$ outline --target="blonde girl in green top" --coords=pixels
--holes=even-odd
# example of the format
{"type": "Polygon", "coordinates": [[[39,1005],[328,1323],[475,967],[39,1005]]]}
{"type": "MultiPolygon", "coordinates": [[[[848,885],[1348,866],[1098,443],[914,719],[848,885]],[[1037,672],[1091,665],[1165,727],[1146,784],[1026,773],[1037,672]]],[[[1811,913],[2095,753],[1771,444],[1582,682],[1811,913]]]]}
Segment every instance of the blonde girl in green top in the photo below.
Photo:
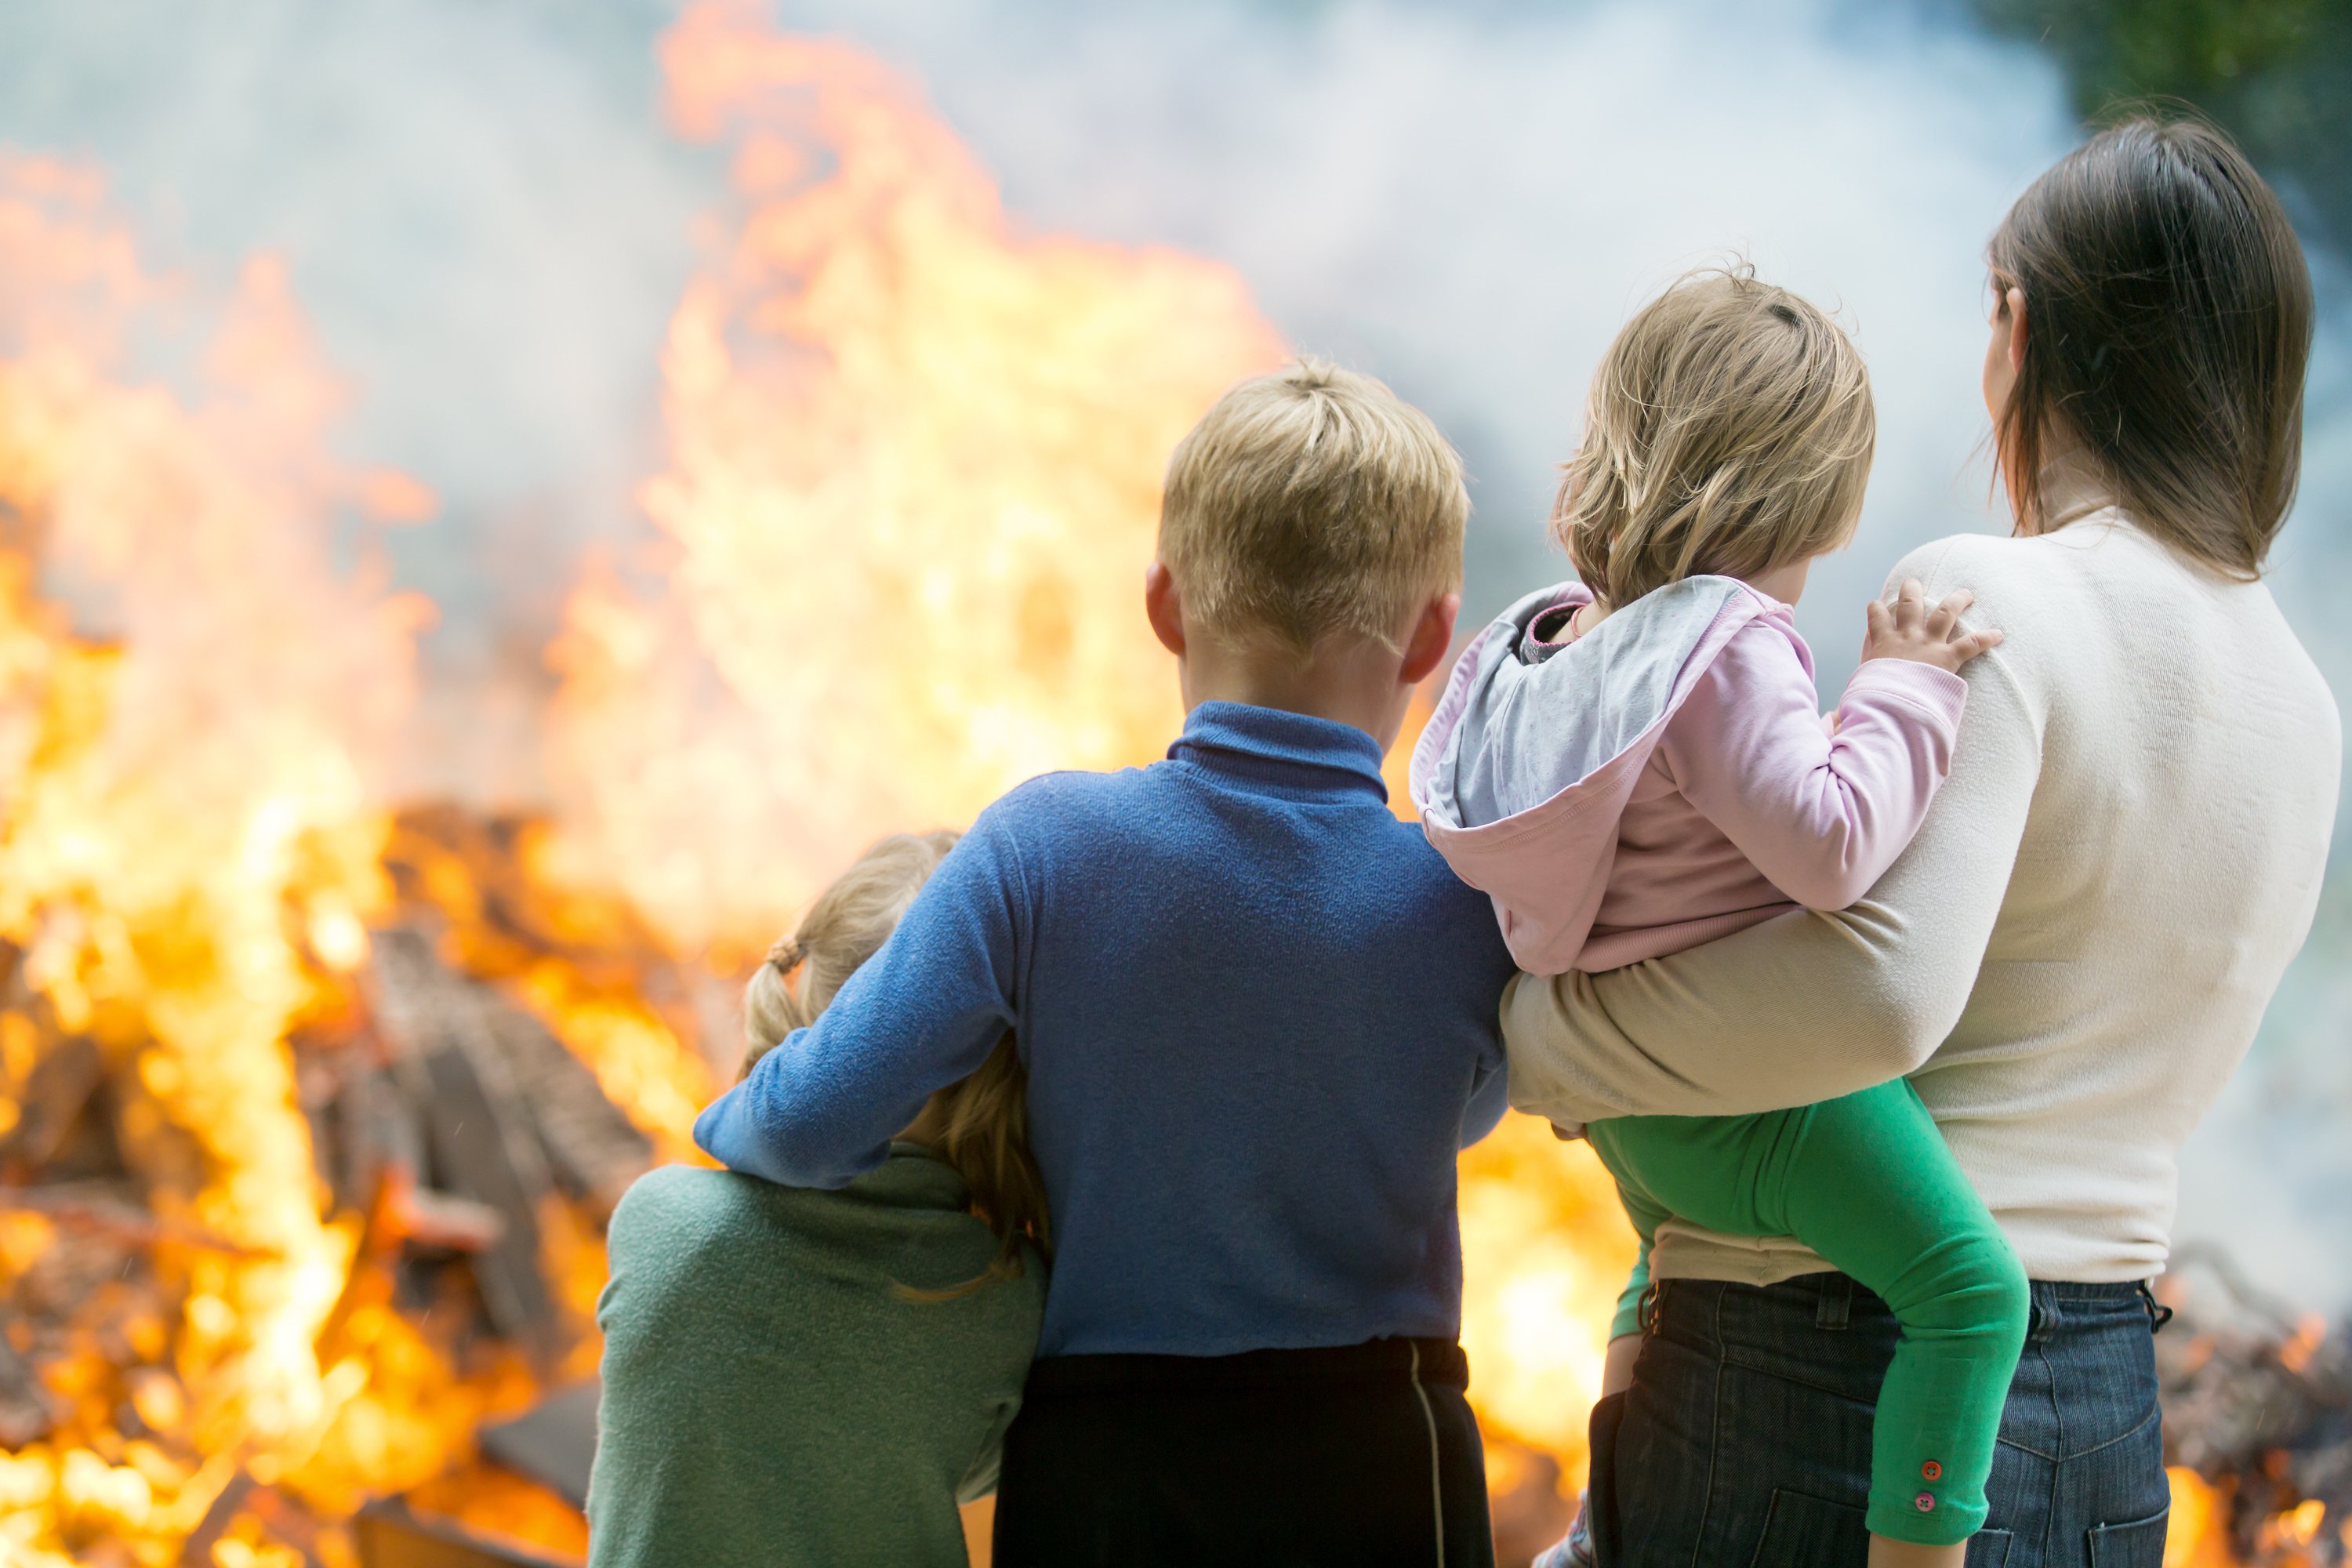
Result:
{"type": "MultiPolygon", "coordinates": [[[[838,1191],[793,1190],[727,1171],[669,1166],[643,1177],[616,1207],[608,1237],[611,1278],[597,1309],[604,1341],[599,1447],[589,1498],[591,1568],[772,1568],[856,1563],[961,1566],[967,1559],[958,1505],[993,1489],[1000,1438],[1017,1409],[1043,1310],[1044,1191],[1026,1145],[1023,1071],[1008,1037],[979,1071],[936,1094],[878,1168],[838,1191]]],[[[884,838],[821,896],[747,985],[745,1069],[793,1029],[808,1025],[884,942],[957,835],[944,832],[884,838]]]]}

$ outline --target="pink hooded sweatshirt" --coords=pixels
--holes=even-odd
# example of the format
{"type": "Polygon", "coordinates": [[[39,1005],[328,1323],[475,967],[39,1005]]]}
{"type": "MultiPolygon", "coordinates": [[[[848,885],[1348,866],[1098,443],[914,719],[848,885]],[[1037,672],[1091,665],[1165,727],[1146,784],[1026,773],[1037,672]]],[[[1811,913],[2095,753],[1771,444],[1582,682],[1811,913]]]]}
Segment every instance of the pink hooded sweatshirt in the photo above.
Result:
{"type": "Polygon", "coordinates": [[[1895,658],[1864,662],[1845,689],[1832,730],[1820,716],[1811,657],[1787,606],[1729,577],[1696,576],[1660,588],[1617,611],[1580,638],[1565,628],[1591,593],[1574,582],[1528,595],[1487,627],[1463,654],[1412,758],[1411,789],[1429,838],[1462,879],[1493,897],[1506,940],[1520,965],[1535,974],[1604,971],[1725,936],[1795,906],[1837,910],[1858,900],[1910,843],[1947,772],[1968,689],[1956,674],[1895,658]]]}

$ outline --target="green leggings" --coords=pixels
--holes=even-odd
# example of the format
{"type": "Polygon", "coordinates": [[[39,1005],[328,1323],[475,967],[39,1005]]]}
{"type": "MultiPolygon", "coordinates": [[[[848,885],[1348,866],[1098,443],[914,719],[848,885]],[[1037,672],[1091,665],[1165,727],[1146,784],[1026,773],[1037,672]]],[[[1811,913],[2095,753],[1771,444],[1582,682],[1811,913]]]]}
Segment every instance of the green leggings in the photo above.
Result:
{"type": "Polygon", "coordinates": [[[1876,1405],[1868,1528],[1875,1533],[1924,1545],[1951,1545],[1979,1530],[1987,1516],[1985,1493],[2002,1409],[2024,1338],[2030,1295],[2022,1268],[1909,1083],[1900,1080],[1820,1104],[1747,1117],[1628,1117],[1592,1123],[1589,1138],[1615,1179],[1643,1247],[1612,1333],[1635,1332],[1656,1226],[1671,1216],[1725,1235],[1791,1237],[1884,1299],[1898,1321],[1902,1334],[1876,1405]]]}

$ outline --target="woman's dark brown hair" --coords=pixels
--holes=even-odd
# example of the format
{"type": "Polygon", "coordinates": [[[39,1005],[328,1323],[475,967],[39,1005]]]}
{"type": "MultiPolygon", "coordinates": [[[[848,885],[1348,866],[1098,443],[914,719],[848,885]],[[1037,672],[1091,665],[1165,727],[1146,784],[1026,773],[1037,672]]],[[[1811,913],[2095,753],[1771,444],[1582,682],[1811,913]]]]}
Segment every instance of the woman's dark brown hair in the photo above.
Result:
{"type": "Polygon", "coordinates": [[[2049,170],[2012,207],[1988,247],[1995,290],[2021,289],[2028,331],[2013,393],[1995,421],[1996,447],[2024,532],[2040,532],[2065,522],[2044,506],[2044,465],[2056,450],[2078,442],[2113,500],[2142,526],[2184,552],[2235,578],[2254,579],[2294,497],[2300,464],[2304,383],[2315,318],[2310,279],[2299,243],[2276,196],[2222,132],[2196,121],[2139,116],[2104,131],[2049,170]]]}

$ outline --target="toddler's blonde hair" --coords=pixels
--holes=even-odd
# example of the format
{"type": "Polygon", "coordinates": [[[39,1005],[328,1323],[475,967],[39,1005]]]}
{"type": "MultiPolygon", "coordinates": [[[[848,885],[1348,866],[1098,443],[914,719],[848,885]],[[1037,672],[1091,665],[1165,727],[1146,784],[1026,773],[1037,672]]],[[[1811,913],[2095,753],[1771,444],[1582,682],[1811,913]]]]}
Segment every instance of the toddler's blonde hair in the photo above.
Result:
{"type": "Polygon", "coordinates": [[[1789,290],[1758,281],[1745,266],[1688,273],[1632,319],[1607,351],[1594,378],[1582,445],[1566,467],[1552,524],[1585,584],[1612,605],[1623,605],[1666,584],[1700,574],[1751,578],[1843,546],[1858,521],[1874,446],[1874,411],[1866,367],[1849,338],[1824,312],[1789,290]]]}
{"type": "MultiPolygon", "coordinates": [[[[812,904],[793,933],[779,940],[745,987],[744,1010],[747,1044],[738,1079],[789,1034],[815,1021],[855,972],[875,954],[896,928],[914,897],[961,836],[946,830],[890,836],[876,843],[812,904]]],[[[949,1291],[908,1291],[912,1296],[942,1297],[1020,1274],[1024,1243],[1049,1250],[1045,1186],[1028,1147],[1025,1114],[1025,1072],[1008,1034],[978,1070],[931,1097],[940,1131],[937,1153],[965,1181],[975,1210],[999,1237],[1000,1253],[980,1277],[949,1291]]]]}
{"type": "Polygon", "coordinates": [[[1226,392],[1175,448],[1165,481],[1158,548],[1196,623],[1235,640],[1265,643],[1303,658],[1328,635],[1348,631],[1393,646],[1407,619],[1425,598],[1460,584],[1468,499],[1459,458],[1431,420],[1379,382],[1317,359],[1303,359],[1280,371],[1245,380],[1226,392]]]}

